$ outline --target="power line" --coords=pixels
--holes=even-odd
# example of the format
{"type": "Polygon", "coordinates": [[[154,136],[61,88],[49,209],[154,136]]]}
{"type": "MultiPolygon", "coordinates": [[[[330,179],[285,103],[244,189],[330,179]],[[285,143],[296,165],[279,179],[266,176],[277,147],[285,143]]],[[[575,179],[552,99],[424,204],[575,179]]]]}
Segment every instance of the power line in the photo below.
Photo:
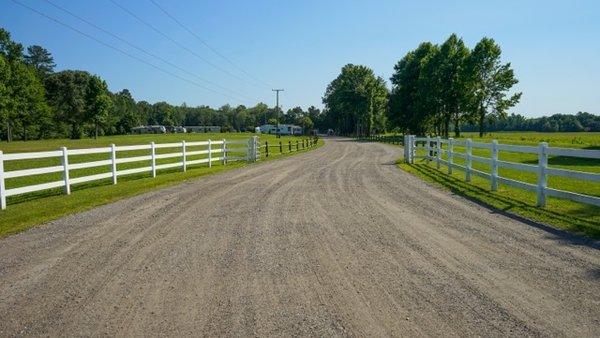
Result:
{"type": "Polygon", "coordinates": [[[196,86],[217,94],[236,100],[243,101],[233,96],[217,91],[198,83],[178,75],[153,64],[147,61],[129,53],[117,47],[111,45],[99,39],[80,30],[61,21],[16,0],[12,0],[12,2],[25,8],[62,26],[74,31],[106,47],[114,50],[139,62],[141,62],[155,69],[196,86]]]}
{"type": "Polygon", "coordinates": [[[110,0],[114,5],[118,7],[141,23],[148,27],[158,34],[162,36],[170,41],[174,44],[183,49],[197,58],[213,67],[214,68],[224,73],[241,81],[246,82],[246,80],[232,73],[208,60],[192,50],[186,46],[180,43],[166,34],[161,31],[157,28],[146,21],[131,11],[114,0],[110,0]]]}
{"type": "Polygon", "coordinates": [[[227,57],[218,51],[210,45],[197,34],[185,25],[171,14],[154,0],[150,0],[153,4],[167,16],[182,28],[186,31],[193,36],[205,46],[214,53],[226,61],[231,65],[240,71],[253,80],[267,87],[270,87],[270,85],[263,81],[253,76],[244,69],[236,64],[227,57]]]}
{"type": "Polygon", "coordinates": [[[166,64],[171,66],[190,76],[194,77],[202,81],[238,96],[242,97],[248,100],[252,100],[241,93],[229,89],[211,81],[205,79],[159,56],[144,49],[99,26],[76,14],[61,6],[60,6],[49,0],[45,0],[47,3],[56,8],[99,30],[137,50],[166,64]]]}

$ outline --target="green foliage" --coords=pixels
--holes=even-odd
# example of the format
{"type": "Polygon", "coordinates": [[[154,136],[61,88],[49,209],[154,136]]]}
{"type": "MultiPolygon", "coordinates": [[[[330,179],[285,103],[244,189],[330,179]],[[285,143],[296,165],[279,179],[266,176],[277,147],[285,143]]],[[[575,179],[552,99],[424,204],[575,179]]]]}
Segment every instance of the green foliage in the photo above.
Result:
{"type": "Polygon", "coordinates": [[[469,92],[470,98],[469,107],[471,111],[472,118],[478,122],[480,136],[483,136],[485,129],[485,120],[490,117],[495,118],[504,118],[508,109],[515,105],[520,99],[522,93],[516,93],[511,96],[507,97],[507,92],[519,81],[515,78],[513,70],[510,67],[510,63],[502,64],[500,59],[501,53],[500,47],[491,39],[487,38],[483,38],[475,47],[466,63],[467,75],[469,83],[469,92]]]}
{"type": "MultiPolygon", "coordinates": [[[[576,114],[557,114],[536,118],[527,118],[519,114],[512,114],[502,119],[497,119],[487,116],[485,122],[487,131],[527,131],[550,132],[600,132],[600,116],[591,114],[586,112],[579,112],[576,114]]],[[[466,131],[475,131],[480,128],[475,124],[463,124],[462,129],[466,131]]]]}
{"type": "Polygon", "coordinates": [[[371,69],[365,66],[348,64],[342,68],[340,75],[329,84],[324,95],[323,102],[326,106],[327,119],[337,128],[340,134],[349,134],[353,133],[369,135],[374,132],[384,132],[386,123],[386,113],[388,98],[388,91],[385,85],[385,81],[380,77],[376,77],[371,69]]]}
{"type": "Polygon", "coordinates": [[[54,71],[55,64],[51,53],[44,48],[40,46],[36,45],[32,45],[27,48],[27,53],[24,57],[27,64],[35,68],[42,77],[46,76],[54,71]]]}
{"type": "Polygon", "coordinates": [[[310,130],[321,113],[314,107],[307,113],[297,106],[284,115],[280,108],[271,108],[262,102],[253,107],[240,106],[234,107],[226,105],[216,110],[208,106],[190,107],[184,103],[178,106],[163,102],[152,104],[144,101],[136,102],[129,90],[125,89],[113,94],[109,91],[106,82],[96,75],[81,70],[66,70],[54,73],[55,64],[51,52],[38,45],[29,46],[25,54],[22,45],[12,41],[9,32],[0,28],[0,138],[9,141],[15,139],[26,140],[32,138],[38,139],[67,137],[77,139],[87,136],[113,135],[130,133],[135,126],[159,124],[169,126],[221,126],[223,131],[254,131],[254,127],[270,120],[301,125],[310,130]]]}
{"type": "Polygon", "coordinates": [[[448,136],[452,122],[456,136],[460,135],[460,126],[466,121],[479,121],[482,129],[485,125],[483,121],[490,118],[502,118],[506,116],[506,111],[520,100],[520,93],[507,96],[508,92],[517,81],[509,64],[500,64],[500,47],[491,39],[483,38],[471,52],[465,45],[463,40],[453,34],[440,46],[425,42],[402,58],[394,67],[395,72],[391,78],[392,86],[388,111],[390,127],[416,134],[434,134],[448,136]]]}

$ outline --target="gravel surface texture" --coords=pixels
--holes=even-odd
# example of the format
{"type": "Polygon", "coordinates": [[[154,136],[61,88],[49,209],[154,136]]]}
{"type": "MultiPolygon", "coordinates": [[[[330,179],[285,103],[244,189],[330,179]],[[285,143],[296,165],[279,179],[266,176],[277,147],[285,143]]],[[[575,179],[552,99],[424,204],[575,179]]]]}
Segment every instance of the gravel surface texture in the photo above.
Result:
{"type": "Polygon", "coordinates": [[[331,138],[321,149],[208,177],[131,198],[71,216],[0,240],[0,336],[40,335],[51,336],[493,336],[600,336],[600,246],[595,242],[573,236],[492,210],[431,186],[393,165],[402,152],[399,147],[331,138]]]}

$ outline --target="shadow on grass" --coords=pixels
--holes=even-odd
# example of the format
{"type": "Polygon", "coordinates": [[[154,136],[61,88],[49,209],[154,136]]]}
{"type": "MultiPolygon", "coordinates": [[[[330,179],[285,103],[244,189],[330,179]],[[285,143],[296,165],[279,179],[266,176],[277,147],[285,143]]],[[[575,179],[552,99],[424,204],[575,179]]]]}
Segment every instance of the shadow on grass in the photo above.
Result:
{"type": "Polygon", "coordinates": [[[572,216],[567,216],[514,199],[506,196],[502,196],[447,175],[441,174],[435,169],[423,164],[413,164],[411,167],[420,175],[435,183],[442,185],[447,188],[453,193],[461,196],[491,211],[527,224],[534,227],[542,230],[555,236],[555,239],[577,245],[582,245],[600,250],[600,241],[575,235],[566,231],[551,227],[547,225],[519,215],[515,214],[516,211],[526,215],[536,215],[543,219],[548,219],[553,223],[560,224],[567,230],[587,235],[597,239],[600,238],[600,222],[591,221],[572,216]]]}
{"type": "MultiPolygon", "coordinates": [[[[572,166],[600,166],[600,159],[584,158],[564,156],[549,156],[548,161],[548,165],[572,166]]],[[[538,159],[528,160],[522,162],[522,163],[536,165],[538,164],[538,159]]]]}

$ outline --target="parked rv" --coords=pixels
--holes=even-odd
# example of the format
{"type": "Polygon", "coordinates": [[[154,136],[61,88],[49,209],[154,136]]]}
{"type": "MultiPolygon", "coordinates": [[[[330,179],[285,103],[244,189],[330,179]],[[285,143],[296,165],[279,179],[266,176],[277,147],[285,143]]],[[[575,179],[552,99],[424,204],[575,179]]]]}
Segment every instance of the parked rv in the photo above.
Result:
{"type": "Polygon", "coordinates": [[[163,134],[167,132],[167,131],[165,127],[161,125],[151,125],[147,126],[141,126],[135,127],[131,129],[132,134],[163,134]]]}
{"type": "Polygon", "coordinates": [[[290,135],[302,135],[302,127],[296,125],[286,124],[272,125],[274,124],[266,124],[259,127],[261,133],[269,134],[290,135]]]}
{"type": "Polygon", "coordinates": [[[168,126],[170,127],[166,127],[167,131],[167,132],[172,133],[186,133],[187,131],[185,127],[179,126],[168,126]]]}

